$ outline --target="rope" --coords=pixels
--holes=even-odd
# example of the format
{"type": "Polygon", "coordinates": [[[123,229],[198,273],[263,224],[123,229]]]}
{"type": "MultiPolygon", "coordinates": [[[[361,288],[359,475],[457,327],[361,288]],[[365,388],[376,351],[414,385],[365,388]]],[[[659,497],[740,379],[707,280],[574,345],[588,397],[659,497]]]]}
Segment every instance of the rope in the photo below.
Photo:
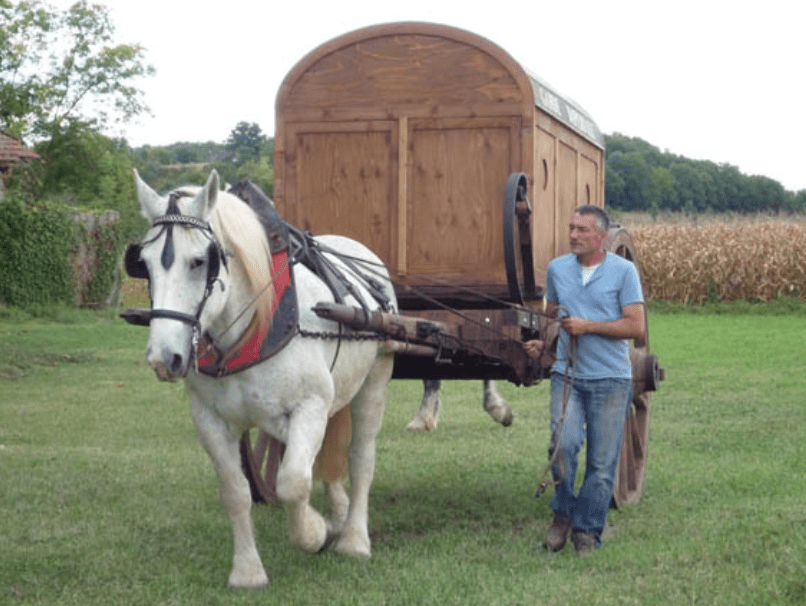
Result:
{"type": "MultiPolygon", "coordinates": [[[[563,385],[560,418],[552,434],[550,443],[553,444],[552,454],[541,476],[538,488],[535,494],[535,498],[539,498],[548,486],[548,477],[558,459],[560,438],[567,418],[567,410],[575,373],[574,364],[577,352],[577,336],[571,334],[570,338],[566,371],[563,377],[563,385]]],[[[566,472],[563,460],[559,458],[559,473],[553,484],[554,488],[564,481],[566,472]]]]}

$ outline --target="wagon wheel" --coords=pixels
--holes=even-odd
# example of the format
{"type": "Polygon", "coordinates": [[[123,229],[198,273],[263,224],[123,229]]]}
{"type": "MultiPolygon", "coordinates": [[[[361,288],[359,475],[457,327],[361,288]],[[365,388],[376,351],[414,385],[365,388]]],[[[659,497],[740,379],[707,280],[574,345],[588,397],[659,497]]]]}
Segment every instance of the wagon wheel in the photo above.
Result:
{"type": "Polygon", "coordinates": [[[504,257],[510,300],[523,305],[525,300],[533,300],[536,296],[530,217],[532,210],[527,194],[528,190],[528,182],[525,173],[512,173],[508,179],[505,195],[503,219],[504,257]]]}
{"type": "Polygon", "coordinates": [[[240,451],[243,471],[249,481],[253,502],[258,503],[279,503],[276,491],[276,481],[277,471],[285,449],[285,445],[259,429],[252,429],[244,432],[240,442],[240,451]]]}
{"type": "MultiPolygon", "coordinates": [[[[615,478],[612,505],[617,508],[623,505],[638,503],[643,495],[648,452],[650,421],[650,395],[648,390],[656,390],[656,384],[651,380],[634,381],[636,388],[625,423],[623,440],[615,478]]],[[[629,232],[619,228],[613,228],[608,235],[606,246],[607,250],[635,262],[635,252],[629,232]]],[[[634,341],[631,347],[631,359],[640,359],[645,364],[654,364],[654,368],[649,368],[645,376],[658,377],[657,359],[649,354],[649,332],[646,324],[646,335],[644,339],[634,341]]],[[[643,283],[640,266],[636,262],[636,267],[643,283]]]]}

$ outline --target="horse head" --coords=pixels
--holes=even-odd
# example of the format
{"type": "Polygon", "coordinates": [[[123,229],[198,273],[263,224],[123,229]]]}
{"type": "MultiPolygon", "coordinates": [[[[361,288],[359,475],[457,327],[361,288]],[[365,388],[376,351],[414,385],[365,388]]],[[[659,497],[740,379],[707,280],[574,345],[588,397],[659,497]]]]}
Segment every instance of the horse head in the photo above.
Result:
{"type": "Polygon", "coordinates": [[[125,262],[129,275],[148,279],[152,306],[149,314],[150,332],[146,352],[146,360],[161,380],[174,381],[186,376],[196,353],[196,348],[203,329],[224,307],[229,282],[226,269],[226,256],[213,230],[213,211],[220,195],[218,174],[214,169],[202,188],[182,188],[162,197],[148,186],[135,170],[136,189],[142,213],[152,224],[141,244],[132,245],[126,253],[125,262]]]}

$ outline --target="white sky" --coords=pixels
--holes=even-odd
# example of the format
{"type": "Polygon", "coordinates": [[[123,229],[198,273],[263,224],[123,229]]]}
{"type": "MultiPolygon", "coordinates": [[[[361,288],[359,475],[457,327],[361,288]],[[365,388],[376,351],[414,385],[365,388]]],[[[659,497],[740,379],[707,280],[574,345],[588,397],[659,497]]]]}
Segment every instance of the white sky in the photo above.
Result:
{"type": "MultiPolygon", "coordinates": [[[[466,29],[497,43],[519,63],[580,104],[606,134],[619,133],[641,138],[667,152],[737,166],[744,174],[769,176],[793,192],[806,188],[806,84],[802,64],[806,54],[804,10],[793,0],[741,2],[734,0],[674,0],[662,3],[645,0],[406,0],[390,2],[385,0],[95,0],[109,8],[117,30],[116,43],[141,43],[158,74],[139,83],[154,114],[125,127],[123,134],[133,146],[210,141],[223,142],[239,121],[255,122],[270,136],[274,134],[274,103],[282,78],[309,52],[332,38],[365,26],[396,21],[429,21],[466,29]]],[[[59,8],[71,4],[71,0],[50,0],[59,8]]]]}

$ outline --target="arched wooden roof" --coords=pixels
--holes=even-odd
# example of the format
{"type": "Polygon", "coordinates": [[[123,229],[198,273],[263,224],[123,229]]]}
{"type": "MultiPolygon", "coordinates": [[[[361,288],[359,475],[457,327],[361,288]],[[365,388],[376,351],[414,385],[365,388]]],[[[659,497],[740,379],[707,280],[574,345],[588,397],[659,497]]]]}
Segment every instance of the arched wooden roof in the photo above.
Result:
{"type": "Polygon", "coordinates": [[[383,103],[404,104],[408,106],[424,105],[435,96],[435,85],[444,78],[446,94],[440,101],[442,111],[448,99],[472,112],[475,101],[521,104],[521,114],[528,114],[538,107],[599,147],[604,148],[604,137],[596,124],[584,109],[523,67],[498,45],[472,32],[445,25],[420,22],[399,22],[366,27],[335,38],[319,46],[300,60],[287,75],[278,93],[276,104],[278,119],[288,110],[292,110],[302,98],[307,108],[320,103],[323,111],[336,100],[355,104],[376,105],[380,111],[390,111],[383,103]],[[372,58],[389,63],[400,62],[400,69],[392,73],[386,71],[385,78],[363,77],[359,70],[372,58]],[[479,53],[439,53],[441,64],[429,62],[432,49],[441,41],[475,49],[479,53]],[[389,50],[389,44],[381,46],[380,40],[392,38],[407,48],[397,57],[381,55],[389,50]],[[306,84],[314,79],[319,87],[318,91],[306,88],[306,84]],[[453,56],[456,63],[444,63],[453,56]]]}

